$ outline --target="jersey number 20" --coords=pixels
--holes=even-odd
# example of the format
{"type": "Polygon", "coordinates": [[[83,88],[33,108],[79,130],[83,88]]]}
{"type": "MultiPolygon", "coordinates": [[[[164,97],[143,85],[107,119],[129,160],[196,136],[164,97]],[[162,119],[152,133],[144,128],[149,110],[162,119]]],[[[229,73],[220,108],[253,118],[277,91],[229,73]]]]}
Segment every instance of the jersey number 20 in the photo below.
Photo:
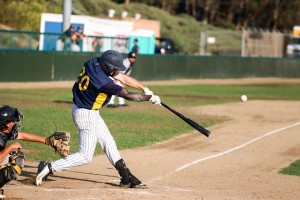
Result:
{"type": "Polygon", "coordinates": [[[88,88],[89,82],[90,79],[88,75],[84,75],[85,73],[85,69],[84,66],[78,77],[78,82],[77,80],[78,84],[79,90],[84,91],[88,88]]]}

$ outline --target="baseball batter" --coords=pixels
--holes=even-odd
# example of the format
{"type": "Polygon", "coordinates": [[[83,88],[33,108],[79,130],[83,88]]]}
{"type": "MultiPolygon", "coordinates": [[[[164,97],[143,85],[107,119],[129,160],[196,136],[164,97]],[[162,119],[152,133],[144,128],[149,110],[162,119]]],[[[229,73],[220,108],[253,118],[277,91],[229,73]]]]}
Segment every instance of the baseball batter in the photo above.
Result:
{"type": "Polygon", "coordinates": [[[39,168],[36,178],[36,185],[40,185],[46,179],[49,174],[72,168],[77,166],[86,164],[92,161],[95,149],[97,143],[99,143],[111,164],[116,168],[120,176],[120,186],[124,186],[132,188],[142,188],[146,186],[136,177],[135,177],[127,167],[118,150],[115,142],[108,128],[99,113],[99,110],[108,103],[112,95],[116,95],[124,98],[130,101],[147,101],[161,106],[160,98],[137,80],[119,72],[126,69],[123,63],[123,58],[121,54],[113,50],[108,50],[103,53],[101,57],[96,57],[89,60],[85,63],[82,70],[79,75],[78,79],[73,86],[73,99],[74,105],[72,111],[73,120],[79,131],[79,148],[78,152],[56,161],[52,162],[41,162],[39,168]],[[144,91],[144,94],[131,93],[115,83],[110,77],[121,82],[130,87],[144,91]]]}
{"type": "MultiPolygon", "coordinates": [[[[136,60],[136,53],[132,52],[130,52],[129,54],[128,52],[127,59],[126,57],[123,61],[123,65],[127,68],[123,71],[119,71],[129,76],[132,71],[134,65],[136,60]]],[[[116,107],[115,102],[116,95],[112,95],[112,96],[110,100],[107,105],[107,107],[115,108],[116,107]]],[[[128,106],[125,102],[124,98],[120,97],[117,97],[118,102],[118,106],[128,106]]],[[[117,80],[114,82],[122,87],[123,87],[123,84],[119,81],[117,80]]]]}

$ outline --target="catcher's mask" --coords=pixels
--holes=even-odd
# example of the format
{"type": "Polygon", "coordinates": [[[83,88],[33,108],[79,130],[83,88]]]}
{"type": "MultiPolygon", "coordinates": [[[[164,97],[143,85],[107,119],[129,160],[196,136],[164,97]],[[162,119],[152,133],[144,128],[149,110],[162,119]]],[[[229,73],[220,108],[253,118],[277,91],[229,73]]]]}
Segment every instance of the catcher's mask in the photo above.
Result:
{"type": "Polygon", "coordinates": [[[0,108],[0,131],[2,131],[6,128],[7,128],[6,124],[9,122],[15,122],[15,124],[12,129],[10,133],[13,134],[17,134],[21,127],[21,123],[24,118],[24,117],[23,113],[16,108],[11,107],[7,105],[4,105],[4,106],[0,108]]]}
{"type": "Polygon", "coordinates": [[[126,70],[126,68],[123,64],[123,58],[122,54],[116,51],[112,50],[107,50],[102,54],[100,62],[100,66],[104,72],[108,75],[111,75],[115,70],[119,70],[122,71],[126,70]]]}

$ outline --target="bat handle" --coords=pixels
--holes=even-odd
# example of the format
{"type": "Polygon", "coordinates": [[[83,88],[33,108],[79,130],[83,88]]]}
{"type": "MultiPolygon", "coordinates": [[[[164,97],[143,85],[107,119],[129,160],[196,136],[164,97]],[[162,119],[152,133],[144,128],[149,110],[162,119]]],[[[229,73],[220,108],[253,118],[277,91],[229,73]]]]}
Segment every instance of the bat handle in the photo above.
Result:
{"type": "Polygon", "coordinates": [[[169,108],[169,106],[168,106],[162,102],[161,101],[161,105],[166,108],[169,108]]]}

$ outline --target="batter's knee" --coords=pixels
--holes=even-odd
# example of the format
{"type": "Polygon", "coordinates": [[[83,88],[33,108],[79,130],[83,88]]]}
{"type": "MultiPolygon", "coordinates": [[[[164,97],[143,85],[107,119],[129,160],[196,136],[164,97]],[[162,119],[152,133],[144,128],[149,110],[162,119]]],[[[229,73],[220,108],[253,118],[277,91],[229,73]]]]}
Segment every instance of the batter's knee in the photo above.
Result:
{"type": "Polygon", "coordinates": [[[88,155],[81,153],[82,160],[83,164],[87,164],[91,162],[92,162],[93,156],[88,155]]]}

